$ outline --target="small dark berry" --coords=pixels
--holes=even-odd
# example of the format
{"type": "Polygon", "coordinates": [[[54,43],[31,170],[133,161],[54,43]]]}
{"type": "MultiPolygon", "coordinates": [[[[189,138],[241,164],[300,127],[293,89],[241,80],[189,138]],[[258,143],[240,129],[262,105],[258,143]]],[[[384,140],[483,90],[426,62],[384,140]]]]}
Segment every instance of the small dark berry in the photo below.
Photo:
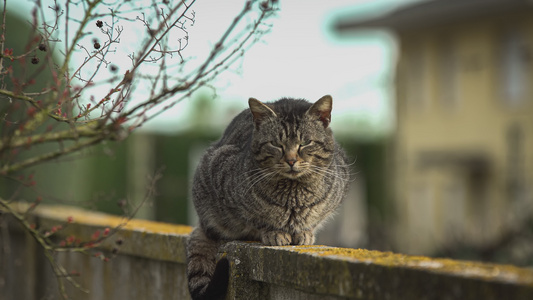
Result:
{"type": "Polygon", "coordinates": [[[39,58],[38,57],[34,57],[31,59],[31,63],[34,64],[38,64],[39,62],[39,58]]]}
{"type": "Polygon", "coordinates": [[[110,67],[110,71],[114,73],[117,72],[118,68],[116,65],[111,65],[110,67]]]}
{"type": "Polygon", "coordinates": [[[118,203],[117,203],[120,208],[123,208],[127,205],[127,201],[124,199],[120,200],[119,199],[118,203]]]}
{"type": "Polygon", "coordinates": [[[121,244],[122,246],[123,240],[121,239],[119,239],[115,241],[116,244],[120,246],[121,244]]]}
{"type": "Polygon", "coordinates": [[[38,49],[41,51],[46,51],[47,49],[46,45],[44,43],[40,43],[38,49]]]}
{"type": "Polygon", "coordinates": [[[99,42],[95,42],[93,46],[94,46],[95,49],[99,49],[101,46],[99,42]]]}
{"type": "Polygon", "coordinates": [[[103,26],[103,22],[100,20],[99,19],[96,23],[96,25],[98,28],[102,28],[103,26]]]}

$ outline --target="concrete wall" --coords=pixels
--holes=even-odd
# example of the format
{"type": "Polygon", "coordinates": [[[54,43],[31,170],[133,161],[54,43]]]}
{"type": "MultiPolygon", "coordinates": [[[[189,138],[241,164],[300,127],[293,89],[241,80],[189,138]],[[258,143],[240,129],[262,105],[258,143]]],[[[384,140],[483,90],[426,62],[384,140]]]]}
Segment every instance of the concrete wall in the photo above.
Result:
{"type": "MultiPolygon", "coordinates": [[[[228,259],[230,266],[230,281],[227,299],[483,299],[533,299],[533,271],[516,267],[413,256],[358,249],[311,246],[264,247],[257,243],[241,242],[230,242],[222,247],[220,255],[228,259]]],[[[28,218],[44,231],[60,224],[67,226],[56,235],[59,241],[72,234],[83,240],[90,240],[95,231],[111,227],[110,236],[92,253],[101,252],[111,259],[107,262],[93,256],[77,253],[55,253],[56,260],[69,271],[80,272],[79,276],[74,277],[88,293],[67,284],[67,291],[72,299],[189,299],[185,273],[185,242],[191,227],[138,220],[132,220],[126,223],[123,218],[67,207],[41,206],[28,218]],[[73,217],[73,223],[66,225],[66,219],[73,217]]],[[[0,214],[0,299],[39,299],[58,298],[56,280],[42,251],[31,237],[20,230],[20,226],[8,215],[0,214]]]]}

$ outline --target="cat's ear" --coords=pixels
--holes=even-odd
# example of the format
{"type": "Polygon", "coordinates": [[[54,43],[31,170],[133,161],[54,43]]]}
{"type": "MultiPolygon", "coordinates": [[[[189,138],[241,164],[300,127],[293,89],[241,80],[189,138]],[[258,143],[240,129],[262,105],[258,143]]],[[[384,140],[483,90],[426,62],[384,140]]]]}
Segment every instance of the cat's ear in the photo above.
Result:
{"type": "Polygon", "coordinates": [[[331,119],[332,101],[332,97],[329,95],[325,95],[316,102],[308,109],[307,114],[316,117],[318,117],[321,122],[323,123],[325,129],[329,126],[331,119]]]}
{"type": "Polygon", "coordinates": [[[249,102],[249,105],[251,113],[252,113],[254,122],[257,128],[260,124],[260,123],[267,119],[277,117],[276,113],[266,105],[258,100],[254,98],[250,98],[248,102],[249,102]]]}

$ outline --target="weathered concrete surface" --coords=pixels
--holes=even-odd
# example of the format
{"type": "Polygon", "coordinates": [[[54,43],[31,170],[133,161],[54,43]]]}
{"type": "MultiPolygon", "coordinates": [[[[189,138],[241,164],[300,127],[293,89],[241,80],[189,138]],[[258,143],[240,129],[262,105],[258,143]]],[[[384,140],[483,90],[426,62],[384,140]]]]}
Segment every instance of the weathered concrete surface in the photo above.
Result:
{"type": "MultiPolygon", "coordinates": [[[[177,225],[141,220],[127,220],[123,218],[70,207],[41,205],[29,217],[29,221],[45,231],[57,225],[64,225],[63,229],[53,236],[60,240],[72,235],[84,241],[90,241],[97,230],[102,235],[106,228],[110,229],[109,237],[90,253],[102,252],[111,259],[106,262],[91,255],[64,252],[56,255],[57,260],[68,272],[75,271],[81,274],[73,277],[90,293],[83,292],[66,282],[67,292],[72,299],[92,299],[96,300],[107,299],[189,299],[185,269],[185,245],[186,239],[192,228],[188,226],[177,225]],[[74,221],[70,224],[66,224],[69,217],[74,221]],[[118,250],[117,254],[112,254],[114,247],[118,250]]],[[[20,226],[12,218],[6,231],[0,232],[0,300],[23,299],[59,299],[56,280],[49,263],[40,248],[30,235],[22,231],[20,226]]],[[[8,215],[2,214],[0,218],[5,220],[8,215]]]]}
{"type": "Polygon", "coordinates": [[[359,249],[348,249],[319,246],[264,247],[258,244],[233,242],[225,245],[224,251],[234,270],[240,270],[230,279],[233,286],[230,290],[236,299],[313,299],[307,294],[320,295],[317,299],[498,299],[533,299],[533,271],[512,266],[412,256],[359,249]],[[251,295],[248,286],[256,286],[251,295]],[[246,296],[242,296],[241,290],[247,290],[246,296]]]}
{"type": "Polygon", "coordinates": [[[186,258],[185,249],[185,240],[193,228],[189,226],[135,219],[129,220],[125,218],[71,207],[59,206],[40,206],[32,216],[36,217],[35,223],[44,228],[50,228],[56,225],[65,223],[68,217],[74,218],[72,224],[68,224],[58,235],[64,236],[74,235],[82,240],[90,240],[96,229],[102,232],[109,227],[111,237],[105,240],[100,248],[111,251],[116,246],[115,242],[119,239],[123,241],[119,249],[122,254],[127,254],[160,260],[184,263],[186,258]],[[115,227],[117,232],[113,232],[115,227]]]}
{"type": "MultiPolygon", "coordinates": [[[[510,266],[412,256],[359,249],[347,249],[322,246],[307,246],[265,247],[258,243],[240,242],[230,242],[222,247],[220,256],[230,261],[230,284],[227,299],[470,299],[533,299],[533,270],[510,266]]],[[[41,206],[30,216],[32,222],[44,229],[61,224],[65,225],[69,216],[74,220],[56,235],[60,239],[73,235],[84,240],[90,240],[95,231],[110,228],[110,236],[96,251],[101,251],[113,259],[106,262],[94,257],[77,253],[62,253],[57,256],[57,261],[68,270],[79,272],[78,282],[91,293],[86,294],[70,286],[68,290],[72,299],[189,299],[185,271],[185,242],[191,227],[138,220],[125,220],[119,217],[69,207],[41,206]],[[118,248],[118,253],[112,254],[113,248],[118,248]]],[[[12,219],[0,231],[0,299],[42,299],[48,296],[57,298],[55,278],[42,251],[31,237],[20,229],[12,219]]],[[[0,213],[0,224],[5,224],[8,215],[0,213]]]]}

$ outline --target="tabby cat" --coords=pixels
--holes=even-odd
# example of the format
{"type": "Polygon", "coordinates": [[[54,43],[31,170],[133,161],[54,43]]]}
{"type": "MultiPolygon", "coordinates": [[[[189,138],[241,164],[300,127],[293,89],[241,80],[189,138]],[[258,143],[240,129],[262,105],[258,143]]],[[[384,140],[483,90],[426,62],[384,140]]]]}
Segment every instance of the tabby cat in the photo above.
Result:
{"type": "Polygon", "coordinates": [[[187,245],[187,271],[190,293],[193,299],[214,299],[222,297],[226,291],[227,279],[217,279],[227,276],[227,265],[216,264],[215,258],[219,244],[232,240],[252,240],[273,246],[314,244],[314,232],[338,207],[347,191],[350,173],[345,154],[335,141],[329,126],[333,100],[328,94],[313,104],[304,100],[284,98],[272,103],[263,103],[253,98],[249,99],[249,108],[237,115],[227,128],[220,140],[209,147],[201,160],[194,176],[192,191],[193,201],[200,220],[199,226],[192,232],[187,245]]]}

